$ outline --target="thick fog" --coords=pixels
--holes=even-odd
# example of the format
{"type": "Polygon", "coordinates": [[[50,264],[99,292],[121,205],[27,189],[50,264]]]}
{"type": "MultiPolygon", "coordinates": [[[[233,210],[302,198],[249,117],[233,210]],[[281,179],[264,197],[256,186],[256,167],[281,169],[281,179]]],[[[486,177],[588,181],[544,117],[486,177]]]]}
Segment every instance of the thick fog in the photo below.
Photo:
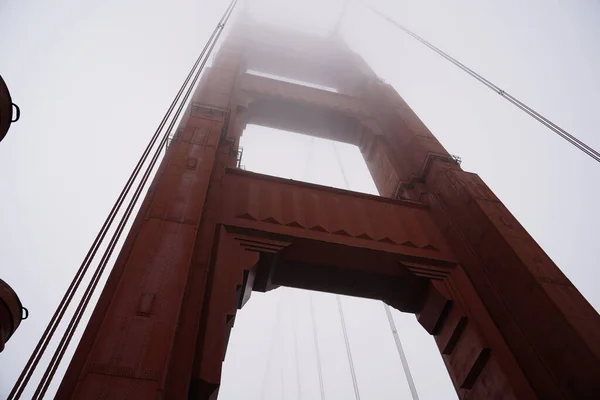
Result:
{"type": "MultiPolygon", "coordinates": [[[[0,70],[22,112],[21,120],[13,125],[0,147],[0,277],[12,286],[31,313],[0,355],[0,399],[8,394],[135,163],[229,1],[183,0],[110,0],[0,1],[0,70]]],[[[352,49],[362,56],[382,79],[392,84],[447,149],[462,158],[464,170],[477,172],[597,310],[599,306],[596,227],[600,222],[600,167],[590,159],[498,96],[355,1],[350,1],[340,21],[345,1],[248,0],[241,3],[258,20],[313,34],[330,35],[339,21],[339,34],[352,49]]],[[[372,0],[367,2],[426,38],[592,146],[599,149],[600,59],[600,6],[596,1],[552,2],[537,0],[493,2],[446,0],[372,0]]],[[[318,399],[319,389],[310,301],[314,307],[326,399],[353,399],[352,381],[334,295],[281,288],[265,294],[255,293],[237,317],[225,363],[220,399],[318,399]]],[[[249,125],[243,135],[244,165],[249,170],[363,192],[376,192],[357,147],[249,125]]],[[[381,302],[345,297],[342,301],[361,399],[410,399],[410,394],[381,302]]],[[[393,313],[421,399],[452,399],[456,396],[432,339],[418,326],[413,315],[393,313]]]]}

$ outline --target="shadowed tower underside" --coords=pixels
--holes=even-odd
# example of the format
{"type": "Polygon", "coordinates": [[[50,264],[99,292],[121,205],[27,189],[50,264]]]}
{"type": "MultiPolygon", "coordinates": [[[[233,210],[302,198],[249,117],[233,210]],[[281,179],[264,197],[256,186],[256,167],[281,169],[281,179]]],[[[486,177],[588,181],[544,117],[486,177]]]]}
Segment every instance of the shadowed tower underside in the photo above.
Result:
{"type": "Polygon", "coordinates": [[[477,175],[464,172],[391,86],[381,82],[365,62],[338,38],[311,37],[244,20],[236,23],[203,77],[145,199],[57,394],[57,399],[212,399],[217,395],[224,356],[237,309],[243,306],[253,290],[268,291],[280,285],[378,299],[403,312],[414,313],[425,330],[433,335],[460,399],[593,399],[600,390],[600,319],[595,311],[477,175]],[[239,139],[248,123],[262,125],[358,145],[381,196],[373,196],[253,173],[237,169],[239,139]],[[319,86],[311,87],[288,80],[310,82],[319,86]]]}

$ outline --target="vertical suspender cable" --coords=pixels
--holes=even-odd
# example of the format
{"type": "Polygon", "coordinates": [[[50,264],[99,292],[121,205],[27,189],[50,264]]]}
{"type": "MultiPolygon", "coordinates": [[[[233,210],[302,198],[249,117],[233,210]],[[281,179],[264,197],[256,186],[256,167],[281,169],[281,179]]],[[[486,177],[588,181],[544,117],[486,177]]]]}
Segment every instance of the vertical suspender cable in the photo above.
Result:
{"type": "MultiPolygon", "coordinates": [[[[345,345],[350,368],[351,376],[353,384],[355,396],[355,400],[360,400],[360,395],[352,356],[347,332],[347,328],[343,312],[343,309],[340,295],[336,295],[336,299],[338,307],[338,310],[341,322],[345,345]]],[[[349,190],[349,183],[346,176],[336,144],[333,140],[332,144],[336,158],[342,174],[346,190],[349,190]]]]}
{"type": "MultiPolygon", "coordinates": [[[[313,333],[313,340],[315,348],[316,359],[317,363],[317,369],[319,381],[320,395],[320,399],[324,400],[325,396],[323,379],[320,350],[319,347],[317,329],[314,308],[313,299],[313,295],[309,293],[309,303],[312,323],[313,333]]],[[[314,138],[311,135],[308,150],[308,154],[305,166],[304,175],[303,179],[307,179],[308,172],[310,164],[311,152],[313,148],[314,142],[314,138]]]]}
{"type": "Polygon", "coordinates": [[[147,180],[155,165],[162,148],[179,116],[213,48],[238,0],[232,0],[225,13],[193,67],[160,125],[122,192],[83,263],[67,292],[54,316],[10,395],[9,399],[19,398],[25,388],[54,332],[60,321],[89,265],[123,201],[148,154],[152,148],[167,120],[194,72],[197,68],[200,60],[204,59],[184,97],[178,109],[155,152],[153,158],[135,192],[100,262],[60,343],[35,393],[34,398],[42,398],[48,387],[93,293],[101,275],[110,257],[147,180]]]}
{"type": "Polygon", "coordinates": [[[370,10],[429,48],[486,86],[535,119],[586,154],[600,163],[600,153],[546,118],[490,81],[469,68],[438,48],[416,34],[407,28],[370,6],[365,6],[370,10]]]}
{"type": "Polygon", "coordinates": [[[359,390],[351,352],[347,331],[340,295],[336,295],[337,304],[342,327],[346,350],[349,363],[350,369],[354,390],[356,400],[360,400],[359,390]]]}
{"type": "Polygon", "coordinates": [[[156,142],[169,117],[179,101],[196,68],[204,56],[211,42],[219,30],[218,26],[214,31],[191,69],[148,144],[144,150],[103,224],[61,300],[56,310],[22,371],[9,395],[8,400],[19,398],[29,381],[73,298],[89,268],[97,252],[138,175],[156,142]]]}
{"type": "Polygon", "coordinates": [[[311,154],[313,149],[314,141],[314,137],[311,136],[310,139],[307,152],[307,156],[302,179],[306,180],[308,178],[308,174],[310,166],[311,154]]]}
{"type": "Polygon", "coordinates": [[[401,343],[389,305],[382,302],[386,313],[393,336],[396,344],[397,350],[401,360],[402,365],[411,393],[413,400],[419,400],[418,394],[411,374],[408,362],[401,343]]]}
{"type": "MultiPolygon", "coordinates": [[[[413,400],[419,400],[418,395],[410,370],[399,336],[398,336],[396,327],[392,317],[390,309],[388,305],[382,302],[384,306],[392,332],[405,374],[413,400]]],[[[334,150],[345,184],[347,190],[349,188],[349,184],[346,175],[345,176],[343,165],[334,141],[333,143],[334,150]]],[[[345,329],[345,323],[343,323],[344,332],[346,341],[347,350],[349,353],[349,346],[345,329]]],[[[340,310],[340,314],[343,321],[343,315],[339,295],[338,298],[338,306],[340,310]]],[[[356,378],[353,373],[353,384],[356,378]]],[[[356,385],[354,390],[357,390],[356,385]]],[[[350,353],[348,357],[351,357],[350,353]]]]}
{"type": "MultiPolygon", "coordinates": [[[[279,329],[281,316],[282,302],[283,292],[281,292],[278,300],[276,312],[275,317],[276,318],[275,325],[273,332],[272,340],[271,340],[265,373],[262,384],[261,393],[261,399],[266,400],[266,392],[268,376],[270,371],[275,352],[275,347],[277,342],[276,337],[277,333],[281,331],[279,329]]],[[[283,381],[283,374],[282,379],[283,381]]]]}
{"type": "Polygon", "coordinates": [[[325,395],[324,388],[322,371],[320,351],[318,338],[316,326],[316,321],[312,294],[309,294],[310,308],[312,323],[314,341],[316,357],[319,382],[320,392],[320,396],[321,400],[325,400],[325,395]]]}
{"type": "Polygon", "coordinates": [[[292,311],[291,315],[292,321],[292,325],[294,344],[294,353],[295,359],[296,373],[298,400],[302,399],[301,383],[300,366],[299,362],[298,339],[295,314],[294,311],[294,306],[292,302],[292,311]]]}
{"type": "Polygon", "coordinates": [[[350,191],[350,187],[349,182],[345,173],[340,155],[337,148],[336,143],[335,141],[332,141],[332,143],[335,155],[344,181],[345,189],[350,191]]]}
{"type": "Polygon", "coordinates": [[[281,368],[281,399],[284,400],[285,398],[285,392],[284,379],[283,368],[281,368]]]}

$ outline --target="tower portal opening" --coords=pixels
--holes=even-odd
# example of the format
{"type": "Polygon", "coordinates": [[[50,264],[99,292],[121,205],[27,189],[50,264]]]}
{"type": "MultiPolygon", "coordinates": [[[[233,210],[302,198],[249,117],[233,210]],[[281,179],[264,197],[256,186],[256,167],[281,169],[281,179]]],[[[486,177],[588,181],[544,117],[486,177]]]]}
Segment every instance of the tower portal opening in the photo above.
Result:
{"type": "Polygon", "coordinates": [[[240,141],[240,146],[243,150],[243,157],[241,163],[245,169],[254,172],[290,179],[376,195],[377,191],[363,157],[358,147],[354,145],[259,125],[248,125],[240,141]]]}

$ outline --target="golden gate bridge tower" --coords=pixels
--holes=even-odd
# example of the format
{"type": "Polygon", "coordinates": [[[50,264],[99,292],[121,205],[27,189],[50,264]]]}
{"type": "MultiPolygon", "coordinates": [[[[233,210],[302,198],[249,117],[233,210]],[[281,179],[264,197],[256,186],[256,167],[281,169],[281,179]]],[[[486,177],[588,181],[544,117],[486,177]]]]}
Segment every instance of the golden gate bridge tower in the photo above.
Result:
{"type": "Polygon", "coordinates": [[[217,397],[223,360],[237,310],[243,306],[253,290],[265,291],[284,286],[378,299],[403,312],[414,314],[424,329],[433,336],[460,399],[592,399],[600,393],[600,317],[477,174],[463,171],[457,158],[450,155],[393,88],[379,79],[364,61],[337,37],[319,38],[261,24],[248,18],[237,20],[199,82],[139,210],[58,391],[56,399],[212,399],[217,397]],[[239,142],[247,124],[258,124],[353,144],[360,148],[380,195],[375,196],[253,173],[239,168],[239,142]],[[333,92],[269,78],[266,74],[284,76],[337,89],[333,92]]]}

